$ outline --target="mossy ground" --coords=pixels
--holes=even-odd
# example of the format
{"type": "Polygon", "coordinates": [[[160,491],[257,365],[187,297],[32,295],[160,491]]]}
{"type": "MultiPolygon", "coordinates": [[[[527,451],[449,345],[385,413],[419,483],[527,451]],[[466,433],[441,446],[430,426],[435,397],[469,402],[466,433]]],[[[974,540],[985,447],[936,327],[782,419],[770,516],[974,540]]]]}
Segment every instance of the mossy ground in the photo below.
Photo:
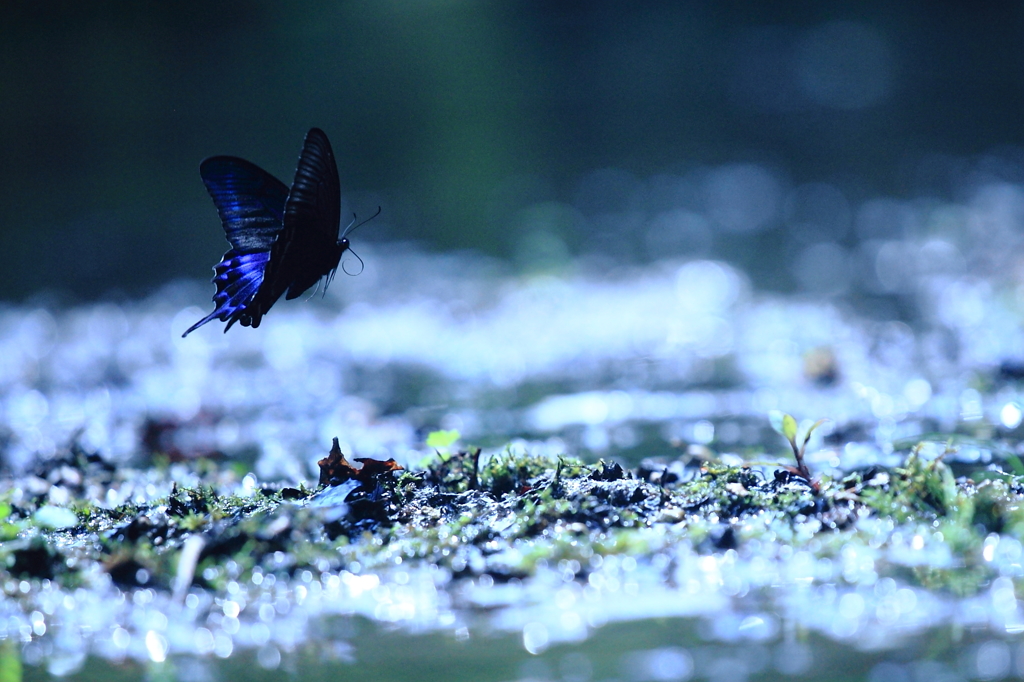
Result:
{"type": "Polygon", "coordinates": [[[1013,465],[978,467],[957,478],[947,461],[956,455],[930,443],[907,450],[901,467],[878,467],[810,481],[782,466],[728,466],[715,460],[648,462],[633,470],[605,461],[590,465],[569,457],[551,458],[507,451],[484,457],[476,450],[435,456],[411,471],[382,473],[357,487],[342,505],[310,506],[318,489],[282,485],[242,490],[236,473],[210,462],[143,471],[116,470],[97,455],[72,448],[25,480],[11,481],[0,510],[4,515],[0,551],[0,583],[11,597],[24,593],[23,581],[49,580],[66,587],[86,587],[105,576],[122,588],[222,590],[230,580],[287,579],[299,572],[373,571],[401,563],[437,565],[455,579],[486,574],[496,582],[528,578],[539,564],[561,567],[583,580],[596,555],[627,554],[642,562],[673,542],[685,542],[703,554],[765,546],[767,541],[809,549],[820,558],[837,558],[851,545],[897,550],[906,539],[945,546],[949,560],[935,566],[881,561],[877,571],[932,589],[971,595],[995,576],[985,546],[994,533],[1024,540],[1024,477],[1013,473],[1013,465]],[[102,493],[142,477],[149,491],[169,490],[146,501],[106,505],[102,493]],[[52,510],[56,498],[75,513],[74,521],[55,527],[40,510],[52,510]],[[191,566],[181,558],[189,536],[202,537],[196,561],[191,566]],[[179,486],[171,481],[186,480],[199,483],[179,486]]]}

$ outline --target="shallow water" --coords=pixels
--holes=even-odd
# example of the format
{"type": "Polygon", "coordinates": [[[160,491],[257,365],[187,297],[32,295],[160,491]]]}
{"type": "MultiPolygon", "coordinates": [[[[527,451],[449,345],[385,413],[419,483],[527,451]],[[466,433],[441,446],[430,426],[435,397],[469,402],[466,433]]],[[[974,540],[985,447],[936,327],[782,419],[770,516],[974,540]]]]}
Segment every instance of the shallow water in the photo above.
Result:
{"type": "MultiPolygon", "coordinates": [[[[900,462],[892,442],[934,432],[959,432],[979,437],[960,446],[957,461],[983,464],[1016,451],[1024,412],[1014,370],[1024,358],[1020,288],[1004,248],[977,236],[1016,234],[1021,189],[999,185],[955,210],[959,220],[978,229],[974,239],[957,243],[937,220],[943,206],[907,207],[923,227],[913,235],[876,245],[905,255],[891,270],[878,258],[875,279],[910,270],[887,297],[909,313],[883,320],[864,293],[826,299],[755,291],[744,273],[722,262],[673,260],[615,270],[594,259],[528,275],[513,275],[494,262],[466,255],[430,255],[399,247],[363,248],[364,273],[338,279],[322,301],[279,303],[258,330],[205,327],[183,340],[179,334],[205,314],[209,286],[180,282],[143,301],[62,309],[11,306],[0,313],[0,404],[6,467],[18,472],[76,439],[122,465],[148,463],[154,450],[183,461],[219,453],[253,470],[218,482],[220,490],[251,494],[262,481],[316,482],[316,464],[336,436],[346,454],[416,464],[427,452],[425,434],[439,428],[458,429],[465,442],[595,458],[674,458],[704,444],[735,463],[751,453],[761,462],[786,454],[765,415],[780,408],[802,419],[831,419],[812,442],[811,467],[820,472],[900,462]]],[[[8,581],[7,595],[31,592],[28,612],[11,599],[0,602],[0,636],[17,643],[30,674],[177,675],[182,679],[231,678],[241,669],[390,679],[408,661],[457,679],[759,679],[777,675],[894,679],[994,679],[1024,674],[1024,613],[1014,591],[1024,572],[1020,541],[995,534],[986,541],[985,560],[998,577],[975,596],[959,598],[899,578],[901,568],[950,564],[949,548],[927,528],[909,529],[864,519],[863,541],[825,557],[813,529],[709,554],[652,528],[644,541],[660,548],[649,563],[615,555],[587,566],[547,565],[525,581],[457,580],[435,567],[394,565],[379,571],[301,572],[292,581],[228,582],[227,595],[193,594],[179,601],[158,590],[123,591],[93,575],[100,588],[67,592],[48,584],[8,581]]],[[[107,506],[167,496],[170,478],[143,479],[89,493],[107,506]]],[[[201,482],[183,468],[171,477],[184,484],[201,482]]]]}
{"type": "MultiPolygon", "coordinates": [[[[554,646],[536,655],[524,650],[521,637],[489,631],[451,634],[399,632],[360,619],[331,623],[332,643],[321,639],[293,651],[282,653],[266,647],[239,652],[227,657],[180,657],[161,663],[127,661],[119,664],[93,658],[80,669],[82,679],[167,679],[200,680],[232,679],[277,680],[283,676],[320,679],[402,680],[415,671],[416,679],[462,681],[557,680],[576,681],[596,680],[651,681],[702,679],[719,681],[791,679],[804,680],[936,680],[997,679],[1020,676],[1021,647],[1015,642],[967,633],[958,639],[957,646],[935,654],[937,641],[949,642],[948,632],[936,631],[902,640],[900,651],[864,650],[818,636],[789,635],[777,641],[722,641],[693,621],[678,619],[645,620],[604,626],[585,641],[554,646]]],[[[30,669],[26,679],[44,679],[40,672],[30,669]]]]}

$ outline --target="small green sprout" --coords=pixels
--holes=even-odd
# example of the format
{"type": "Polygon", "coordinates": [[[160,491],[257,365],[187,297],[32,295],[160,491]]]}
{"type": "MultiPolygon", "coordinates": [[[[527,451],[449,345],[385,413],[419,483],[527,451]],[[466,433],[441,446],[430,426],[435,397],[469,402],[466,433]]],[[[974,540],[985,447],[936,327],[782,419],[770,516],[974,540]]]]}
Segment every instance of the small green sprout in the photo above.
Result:
{"type": "Polygon", "coordinates": [[[447,449],[461,438],[461,433],[455,429],[449,430],[438,430],[429,433],[426,440],[426,445],[431,448],[438,449],[447,449]]]}
{"type": "Polygon", "coordinates": [[[807,445],[814,431],[828,420],[824,419],[819,419],[806,429],[801,442],[799,430],[796,420],[790,415],[774,409],[769,414],[769,418],[772,428],[778,433],[786,438],[792,449],[797,465],[797,473],[811,482],[811,474],[804,461],[804,457],[807,445]]]}
{"type": "Polygon", "coordinates": [[[1010,453],[1006,456],[1006,461],[1010,469],[1012,474],[1019,476],[1024,475],[1024,463],[1016,454],[1010,453]]]}
{"type": "Polygon", "coordinates": [[[13,639],[6,639],[0,646],[0,682],[21,682],[23,673],[21,658],[21,650],[17,642],[13,639]]]}
{"type": "Polygon", "coordinates": [[[425,442],[426,446],[434,450],[435,452],[424,457],[419,463],[420,468],[428,468],[439,456],[443,462],[446,455],[450,454],[450,447],[461,438],[461,433],[456,429],[449,430],[439,430],[433,431],[428,434],[425,442]]]}

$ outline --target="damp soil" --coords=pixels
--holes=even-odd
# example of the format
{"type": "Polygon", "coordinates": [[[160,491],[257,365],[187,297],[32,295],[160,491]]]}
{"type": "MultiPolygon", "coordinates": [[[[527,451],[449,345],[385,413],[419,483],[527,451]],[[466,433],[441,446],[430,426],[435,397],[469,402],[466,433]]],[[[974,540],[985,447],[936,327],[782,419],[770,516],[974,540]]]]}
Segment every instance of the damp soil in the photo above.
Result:
{"type": "Polygon", "coordinates": [[[74,446],[39,465],[23,479],[8,481],[1,498],[4,541],[0,546],[1,583],[9,598],[32,600],[21,581],[47,581],[64,590],[111,584],[123,590],[144,588],[183,596],[194,590],[222,594],[229,583],[272,575],[285,582],[306,571],[363,573],[397,564],[440,568],[449,581],[485,576],[493,582],[528,579],[540,566],[565,565],[576,580],[585,581],[595,556],[626,553],[635,561],[650,562],[668,540],[687,544],[699,554],[714,555],[781,538],[796,546],[811,547],[818,558],[837,555],[851,543],[877,547],[892,543],[900,528],[918,533],[925,527],[946,547],[952,560],[942,566],[879,565],[876,578],[889,574],[925,587],[967,595],[984,588],[998,573],[983,553],[992,536],[1024,539],[1024,477],[1012,472],[1019,461],[966,465],[957,463],[955,448],[935,442],[918,444],[904,453],[901,466],[873,466],[834,477],[806,478],[787,466],[747,463],[737,466],[690,456],[645,461],[633,469],[611,462],[585,463],[575,458],[538,456],[509,449],[484,455],[477,449],[436,454],[411,469],[367,458],[337,476],[338,441],[321,465],[319,486],[261,485],[214,461],[170,464],[144,471],[112,466],[99,454],[74,446]],[[129,500],[113,506],[105,503],[119,491],[129,500]],[[52,520],[56,509],[73,511],[73,515],[52,520]],[[658,529],[658,543],[651,542],[651,529],[658,529]]]}

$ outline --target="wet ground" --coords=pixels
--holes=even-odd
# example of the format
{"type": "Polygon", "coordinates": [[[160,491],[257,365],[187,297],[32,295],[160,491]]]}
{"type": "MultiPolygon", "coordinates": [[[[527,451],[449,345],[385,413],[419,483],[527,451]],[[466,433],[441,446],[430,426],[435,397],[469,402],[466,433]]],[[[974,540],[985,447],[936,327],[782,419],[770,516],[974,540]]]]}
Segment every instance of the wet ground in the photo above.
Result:
{"type": "MultiPolygon", "coordinates": [[[[890,202],[881,208],[912,224],[891,239],[880,236],[848,254],[846,285],[828,297],[758,290],[741,270],[722,262],[682,257],[621,268],[598,256],[552,263],[525,275],[468,255],[429,255],[397,245],[359,250],[367,269],[357,277],[339,277],[324,299],[277,304],[259,330],[203,328],[183,340],[180,333],[205,314],[210,286],[176,283],[146,300],[63,308],[39,304],[6,308],[0,315],[0,391],[5,478],[2,665],[23,664],[26,676],[231,678],[235,669],[276,678],[284,671],[388,679],[408,676],[409,666],[459,679],[758,679],[781,675],[859,679],[995,679],[1024,674],[1020,490],[1024,354],[1017,258],[1021,188],[997,183],[956,204],[890,202]],[[348,458],[395,459],[406,471],[312,498],[333,437],[348,458]],[[768,414],[780,408],[802,420],[829,419],[807,445],[813,482],[794,477],[788,445],[770,427],[768,414]],[[440,446],[432,432],[457,431],[460,440],[440,446]]],[[[803,278],[815,283],[814,260],[801,259],[803,278]]]]}

